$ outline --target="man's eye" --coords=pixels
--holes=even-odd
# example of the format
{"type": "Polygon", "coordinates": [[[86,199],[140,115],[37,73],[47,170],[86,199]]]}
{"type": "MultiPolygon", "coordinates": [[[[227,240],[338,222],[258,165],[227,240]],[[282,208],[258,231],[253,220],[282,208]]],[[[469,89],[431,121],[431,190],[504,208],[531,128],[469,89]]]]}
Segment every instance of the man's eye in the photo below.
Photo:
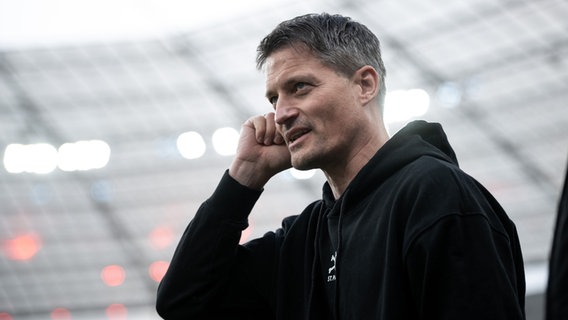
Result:
{"type": "Polygon", "coordinates": [[[296,90],[300,90],[306,87],[307,84],[303,82],[299,82],[295,84],[295,88],[296,90]]]}
{"type": "Polygon", "coordinates": [[[272,96],[274,97],[271,97],[268,99],[271,105],[275,105],[278,99],[276,96],[272,96]]]}

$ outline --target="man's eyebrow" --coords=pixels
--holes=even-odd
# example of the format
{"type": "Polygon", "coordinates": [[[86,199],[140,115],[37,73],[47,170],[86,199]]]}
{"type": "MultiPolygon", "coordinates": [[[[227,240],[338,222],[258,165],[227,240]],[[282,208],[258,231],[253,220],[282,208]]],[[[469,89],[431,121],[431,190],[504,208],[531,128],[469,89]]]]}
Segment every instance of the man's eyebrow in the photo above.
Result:
{"type": "MultiPolygon", "coordinates": [[[[299,82],[305,82],[307,81],[311,83],[315,83],[316,82],[316,78],[314,75],[310,74],[300,74],[296,75],[292,75],[284,82],[283,86],[284,88],[288,88],[299,82]]],[[[267,90],[265,96],[269,99],[277,94],[271,89],[267,90]]]]}

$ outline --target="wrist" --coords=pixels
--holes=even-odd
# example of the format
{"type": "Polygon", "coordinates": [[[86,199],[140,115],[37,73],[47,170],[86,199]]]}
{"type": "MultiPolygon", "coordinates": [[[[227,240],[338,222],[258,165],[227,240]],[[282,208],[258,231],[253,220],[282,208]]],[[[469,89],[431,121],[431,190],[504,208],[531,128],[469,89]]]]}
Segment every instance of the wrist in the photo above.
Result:
{"type": "Polygon", "coordinates": [[[265,177],[261,174],[262,170],[260,170],[253,165],[249,164],[244,164],[233,161],[230,167],[228,172],[230,176],[240,184],[251,189],[258,190],[262,190],[270,178],[271,177],[265,177]]]}

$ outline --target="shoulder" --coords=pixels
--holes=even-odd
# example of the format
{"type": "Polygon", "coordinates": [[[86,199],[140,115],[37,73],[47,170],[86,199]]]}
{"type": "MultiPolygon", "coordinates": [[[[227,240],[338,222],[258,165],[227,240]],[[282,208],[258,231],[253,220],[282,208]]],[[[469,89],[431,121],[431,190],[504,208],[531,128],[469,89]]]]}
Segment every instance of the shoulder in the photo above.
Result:
{"type": "Polygon", "coordinates": [[[477,221],[492,231],[506,236],[511,223],[504,211],[497,201],[483,185],[455,165],[425,156],[411,165],[409,169],[410,179],[404,191],[403,200],[407,217],[407,235],[412,238],[438,228],[443,225],[451,226],[460,221],[464,222],[466,227],[477,225],[471,222],[477,221]]]}
{"type": "Polygon", "coordinates": [[[409,211],[409,219],[417,219],[421,221],[430,220],[438,220],[443,217],[456,214],[463,215],[473,214],[480,215],[491,221],[496,211],[503,211],[497,201],[486,188],[474,178],[459,168],[457,165],[431,157],[426,156],[418,159],[407,166],[399,178],[401,185],[399,189],[400,195],[399,199],[404,205],[405,211],[409,211]]]}
{"type": "Polygon", "coordinates": [[[445,203],[451,200],[458,200],[462,194],[471,192],[477,188],[475,180],[463,171],[456,165],[450,162],[430,156],[422,156],[407,165],[394,176],[391,182],[398,195],[404,197],[403,201],[414,203],[421,200],[434,205],[438,203],[445,203]]]}

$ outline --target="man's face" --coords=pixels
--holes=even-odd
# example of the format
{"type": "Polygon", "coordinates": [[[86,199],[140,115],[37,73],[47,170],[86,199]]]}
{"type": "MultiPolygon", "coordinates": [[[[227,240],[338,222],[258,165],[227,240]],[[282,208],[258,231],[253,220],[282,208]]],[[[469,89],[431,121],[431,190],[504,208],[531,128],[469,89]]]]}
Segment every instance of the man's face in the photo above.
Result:
{"type": "Polygon", "coordinates": [[[266,80],[267,96],[275,111],[275,120],[279,133],[283,136],[291,155],[292,165],[298,169],[320,168],[324,170],[344,166],[353,155],[358,128],[358,118],[364,110],[358,103],[358,94],[360,87],[356,86],[353,81],[321,63],[310,51],[301,47],[287,47],[277,50],[268,57],[266,65],[267,76],[266,80]]]}

